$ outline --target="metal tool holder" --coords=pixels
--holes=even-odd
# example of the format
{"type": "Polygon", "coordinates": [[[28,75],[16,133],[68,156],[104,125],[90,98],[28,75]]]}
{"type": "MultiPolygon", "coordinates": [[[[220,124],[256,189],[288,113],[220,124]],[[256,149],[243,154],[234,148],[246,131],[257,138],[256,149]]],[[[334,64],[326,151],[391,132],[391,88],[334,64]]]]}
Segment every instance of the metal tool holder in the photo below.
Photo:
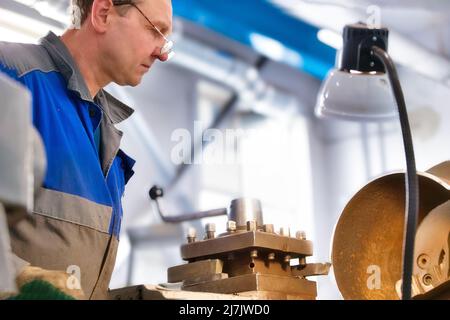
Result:
{"type": "Polygon", "coordinates": [[[181,257],[189,263],[173,267],[168,269],[168,283],[182,282],[182,290],[191,291],[242,295],[265,299],[315,299],[317,295],[316,282],[306,279],[310,276],[327,275],[331,264],[307,264],[306,257],[313,255],[313,245],[311,241],[306,239],[306,232],[299,231],[292,237],[289,228],[281,228],[276,232],[273,224],[264,224],[260,201],[252,199],[238,199],[232,201],[228,217],[226,232],[216,236],[216,228],[214,224],[210,223],[205,226],[205,234],[203,238],[198,239],[196,229],[189,229],[187,237],[187,244],[181,245],[181,257]]]}

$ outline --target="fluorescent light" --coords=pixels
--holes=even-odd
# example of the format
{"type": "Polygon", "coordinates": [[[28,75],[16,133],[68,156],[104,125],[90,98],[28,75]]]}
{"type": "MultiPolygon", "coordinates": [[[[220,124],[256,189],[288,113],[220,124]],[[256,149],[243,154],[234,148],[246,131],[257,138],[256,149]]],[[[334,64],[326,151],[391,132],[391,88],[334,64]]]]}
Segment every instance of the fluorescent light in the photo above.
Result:
{"type": "Polygon", "coordinates": [[[327,29],[320,29],[317,34],[317,38],[323,43],[331,47],[340,50],[343,46],[342,35],[334,31],[327,29]]]}
{"type": "Polygon", "coordinates": [[[303,59],[299,53],[285,46],[280,42],[276,40],[257,33],[250,33],[250,41],[253,48],[260,53],[272,59],[272,60],[284,62],[292,66],[297,67],[301,67],[303,64],[303,59]]]}

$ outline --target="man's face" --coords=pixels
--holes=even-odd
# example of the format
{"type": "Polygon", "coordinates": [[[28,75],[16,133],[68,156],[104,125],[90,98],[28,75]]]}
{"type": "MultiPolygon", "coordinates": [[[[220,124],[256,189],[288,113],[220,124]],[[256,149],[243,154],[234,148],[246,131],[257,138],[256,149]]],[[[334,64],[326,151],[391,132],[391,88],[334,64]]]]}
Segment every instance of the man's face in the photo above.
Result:
{"type": "MultiPolygon", "coordinates": [[[[125,15],[121,15],[118,10],[124,10],[124,7],[114,7],[110,19],[110,23],[107,31],[101,40],[102,51],[104,51],[103,67],[111,79],[117,84],[122,85],[136,86],[140,83],[144,74],[148,72],[150,68],[156,59],[164,60],[167,56],[160,56],[161,49],[165,43],[164,39],[135,7],[127,5],[128,10],[125,15]]],[[[138,7],[157,28],[166,36],[170,35],[172,28],[172,8],[170,0],[145,0],[136,3],[138,7]]]]}

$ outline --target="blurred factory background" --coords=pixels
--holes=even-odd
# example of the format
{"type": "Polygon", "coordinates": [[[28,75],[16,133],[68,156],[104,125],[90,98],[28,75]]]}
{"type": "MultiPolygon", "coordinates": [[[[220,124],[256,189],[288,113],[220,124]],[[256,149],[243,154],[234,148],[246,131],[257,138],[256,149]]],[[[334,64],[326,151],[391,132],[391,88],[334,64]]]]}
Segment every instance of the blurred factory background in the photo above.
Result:
{"type": "MultiPolygon", "coordinates": [[[[230,206],[231,199],[246,196],[262,200],[265,222],[290,227],[292,232],[303,229],[314,244],[315,256],[308,261],[329,262],[330,246],[334,226],[343,208],[355,192],[372,179],[387,172],[405,169],[400,127],[397,120],[378,123],[362,123],[317,119],[314,114],[315,101],[322,81],[334,64],[337,51],[341,45],[341,33],[345,24],[381,17],[381,24],[391,30],[389,51],[397,64],[406,98],[415,146],[417,167],[421,171],[450,158],[448,143],[450,135],[450,2],[438,0],[421,1],[417,0],[173,0],[175,56],[170,62],[156,64],[138,88],[109,87],[109,91],[136,109],[134,116],[120,127],[125,133],[122,148],[136,160],[135,175],[129,183],[124,198],[124,216],[120,247],[111,288],[144,283],[154,284],[166,282],[166,268],[180,263],[179,245],[185,241],[186,229],[190,226],[200,229],[208,222],[216,222],[219,232],[225,229],[226,217],[220,217],[180,224],[164,224],[147,193],[155,183],[166,189],[162,207],[166,216],[230,206]],[[188,130],[193,138],[187,145],[198,144],[202,135],[201,129],[212,125],[219,130],[203,147],[203,159],[200,153],[192,165],[180,166],[173,161],[183,130],[188,130]],[[230,140],[236,143],[221,144],[237,132],[230,140]]],[[[19,42],[34,42],[50,29],[60,35],[69,22],[69,0],[0,0],[0,40],[19,42]]],[[[318,279],[319,299],[339,299],[340,295],[332,275],[318,279]]]]}

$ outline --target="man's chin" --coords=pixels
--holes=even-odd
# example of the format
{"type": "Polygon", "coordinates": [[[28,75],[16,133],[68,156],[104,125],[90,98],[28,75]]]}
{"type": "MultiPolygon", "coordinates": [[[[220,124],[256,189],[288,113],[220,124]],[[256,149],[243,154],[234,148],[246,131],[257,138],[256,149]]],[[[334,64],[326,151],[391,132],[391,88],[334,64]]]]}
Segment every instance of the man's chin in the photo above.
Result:
{"type": "Polygon", "coordinates": [[[122,86],[126,86],[135,87],[142,83],[142,77],[137,77],[134,79],[129,79],[125,81],[117,82],[116,83],[117,85],[122,86]]]}

